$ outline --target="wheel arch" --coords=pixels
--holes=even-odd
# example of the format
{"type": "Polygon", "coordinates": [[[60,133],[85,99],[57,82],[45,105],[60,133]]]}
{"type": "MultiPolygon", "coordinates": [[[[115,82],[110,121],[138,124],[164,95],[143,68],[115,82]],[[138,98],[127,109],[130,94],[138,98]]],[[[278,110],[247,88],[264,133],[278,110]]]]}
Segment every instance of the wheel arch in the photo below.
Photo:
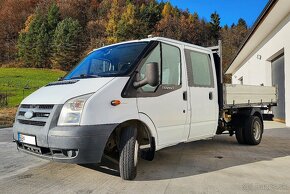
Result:
{"type": "Polygon", "coordinates": [[[132,119],[126,120],[117,125],[111,133],[107,141],[107,145],[111,140],[113,138],[118,147],[120,135],[122,131],[125,127],[131,126],[135,126],[137,129],[137,138],[139,142],[140,145],[148,145],[148,143],[151,147],[153,144],[154,148],[157,144],[157,135],[154,124],[152,122],[150,118],[146,118],[146,115],[142,114],[140,117],[140,119],[132,119]],[[153,126],[153,130],[152,128],[153,126]]]}

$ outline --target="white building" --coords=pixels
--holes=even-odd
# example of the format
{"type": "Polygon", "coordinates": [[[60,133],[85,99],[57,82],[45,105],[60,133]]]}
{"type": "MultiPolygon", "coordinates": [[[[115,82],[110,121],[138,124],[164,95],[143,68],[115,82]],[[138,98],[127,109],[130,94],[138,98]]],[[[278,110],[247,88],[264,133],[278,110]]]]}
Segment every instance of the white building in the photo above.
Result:
{"type": "Polygon", "coordinates": [[[276,85],[278,86],[278,107],[273,108],[274,118],[279,121],[286,122],[286,126],[290,126],[290,0],[270,0],[256,22],[250,34],[240,49],[238,53],[225,73],[232,73],[232,84],[259,85],[263,85],[267,86],[276,85]]]}

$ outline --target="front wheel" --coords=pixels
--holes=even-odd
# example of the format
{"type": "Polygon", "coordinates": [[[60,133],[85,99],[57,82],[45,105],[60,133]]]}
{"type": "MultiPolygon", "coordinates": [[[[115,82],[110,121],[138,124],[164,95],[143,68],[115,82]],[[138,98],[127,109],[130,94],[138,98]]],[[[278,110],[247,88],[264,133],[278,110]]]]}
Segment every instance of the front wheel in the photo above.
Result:
{"type": "Polygon", "coordinates": [[[120,158],[119,163],[120,175],[122,179],[127,180],[132,180],[136,177],[137,173],[138,154],[139,150],[139,145],[137,139],[137,129],[134,127],[127,127],[122,130],[120,138],[120,158]]]}
{"type": "Polygon", "coordinates": [[[261,119],[259,117],[255,116],[251,116],[246,119],[246,120],[243,131],[244,139],[246,143],[246,144],[251,145],[257,145],[261,142],[263,131],[263,123],[261,119]]]}

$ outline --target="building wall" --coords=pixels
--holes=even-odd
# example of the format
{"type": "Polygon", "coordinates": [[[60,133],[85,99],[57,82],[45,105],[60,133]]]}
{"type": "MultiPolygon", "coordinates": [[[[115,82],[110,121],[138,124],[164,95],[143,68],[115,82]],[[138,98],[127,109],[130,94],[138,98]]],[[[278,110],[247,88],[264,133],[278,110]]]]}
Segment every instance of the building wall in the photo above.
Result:
{"type": "Polygon", "coordinates": [[[284,52],[285,62],[285,95],[286,125],[290,127],[290,14],[281,22],[280,22],[272,33],[268,35],[268,37],[261,42],[251,54],[251,55],[246,58],[239,69],[232,75],[232,84],[240,84],[242,79],[244,85],[261,85],[270,86],[272,85],[271,74],[271,61],[282,53],[284,52]]]}

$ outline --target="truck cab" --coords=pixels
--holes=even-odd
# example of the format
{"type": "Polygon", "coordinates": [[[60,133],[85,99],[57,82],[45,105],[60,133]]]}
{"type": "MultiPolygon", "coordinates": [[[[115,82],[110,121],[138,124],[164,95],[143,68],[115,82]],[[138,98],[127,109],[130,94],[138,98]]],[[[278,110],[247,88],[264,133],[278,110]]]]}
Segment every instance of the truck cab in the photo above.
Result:
{"type": "MultiPolygon", "coordinates": [[[[163,148],[181,143],[213,137],[217,133],[217,129],[221,133],[226,129],[232,129],[224,124],[226,119],[222,115],[231,115],[237,112],[226,110],[221,110],[219,103],[218,86],[214,55],[212,50],[194,45],[170,39],[158,37],[139,40],[124,42],[99,48],[90,53],[71,71],[62,80],[47,84],[30,95],[21,102],[16,117],[13,129],[13,137],[19,150],[38,156],[60,162],[77,163],[99,163],[104,155],[119,161],[120,174],[123,179],[130,180],[135,178],[139,155],[145,160],[153,160],[155,151],[163,148]]],[[[258,138],[262,138],[262,123],[258,138]]]]}

